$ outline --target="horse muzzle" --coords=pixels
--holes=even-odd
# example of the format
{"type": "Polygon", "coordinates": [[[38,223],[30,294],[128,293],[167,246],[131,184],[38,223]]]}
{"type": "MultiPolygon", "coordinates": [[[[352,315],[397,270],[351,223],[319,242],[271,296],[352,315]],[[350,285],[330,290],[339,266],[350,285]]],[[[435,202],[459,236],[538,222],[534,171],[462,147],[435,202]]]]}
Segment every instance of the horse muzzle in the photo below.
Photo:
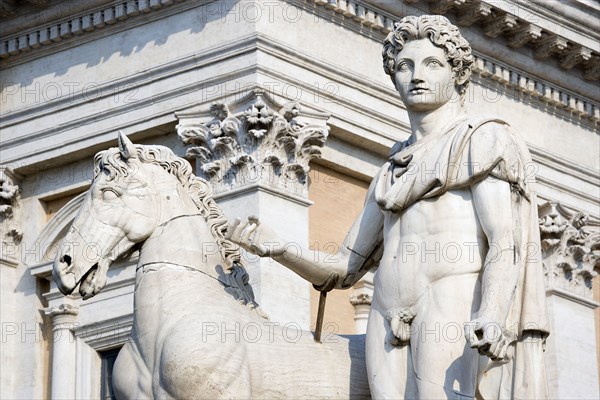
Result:
{"type": "Polygon", "coordinates": [[[60,291],[65,295],[71,294],[79,282],[76,278],[72,264],[72,258],[69,254],[64,254],[57,257],[55,261],[54,260],[52,275],[55,282],[60,291]]]}

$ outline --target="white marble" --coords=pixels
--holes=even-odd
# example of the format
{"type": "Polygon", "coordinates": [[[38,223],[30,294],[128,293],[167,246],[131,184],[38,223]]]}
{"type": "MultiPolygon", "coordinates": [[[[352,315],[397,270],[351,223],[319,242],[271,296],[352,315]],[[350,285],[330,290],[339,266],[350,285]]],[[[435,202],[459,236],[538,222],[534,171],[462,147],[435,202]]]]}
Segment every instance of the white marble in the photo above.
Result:
{"type": "MultiPolygon", "coordinates": [[[[53,327],[42,310],[65,303],[49,276],[47,255],[38,251],[61,240],[76,212],[68,207],[49,221],[45,204],[85,190],[93,173],[91,159],[96,152],[113,146],[118,128],[130,133],[137,143],[166,145],[182,157],[186,151],[176,135],[177,111],[207,110],[213,101],[229,103],[248,94],[248,89],[258,87],[274,93],[280,103],[298,99],[305,109],[319,109],[331,114],[329,139],[323,150],[322,164],[365,181],[370,181],[386,160],[392,143],[409,137],[408,113],[380,65],[381,43],[396,21],[408,14],[429,13],[436,4],[426,1],[317,1],[293,0],[277,2],[233,1],[221,6],[212,1],[127,2],[127,14],[95,13],[84,29],[78,24],[92,10],[113,9],[107,0],[68,0],[35,7],[30,1],[15,2],[16,14],[2,15],[0,57],[2,73],[0,130],[2,138],[0,159],[20,174],[22,218],[18,225],[23,234],[18,265],[2,264],[2,320],[17,324],[18,332],[7,335],[2,352],[2,364],[12,364],[11,375],[2,374],[1,398],[49,398],[53,379],[60,379],[61,370],[53,373],[49,356],[52,346],[39,332],[53,327]],[[259,19],[246,18],[256,5],[262,13],[259,19]]],[[[561,2],[510,0],[501,3],[484,0],[473,10],[470,2],[443,2],[450,7],[439,10],[460,25],[476,54],[472,86],[464,107],[473,114],[493,112],[509,122],[525,138],[538,171],[537,193],[545,201],[559,201],[569,211],[590,213],[590,227],[598,223],[598,176],[600,155],[596,134],[600,113],[597,80],[586,80],[598,62],[597,53],[590,63],[581,58],[598,36],[594,2],[575,1],[561,2]],[[539,31],[556,41],[535,40],[539,31]],[[504,10],[519,23],[512,28],[504,10]],[[561,37],[569,40],[569,46],[560,49],[561,37]],[[485,18],[484,10],[495,11],[485,18]]],[[[100,366],[89,354],[123,345],[131,325],[135,264],[111,267],[105,289],[92,299],[79,303],[78,325],[78,355],[74,365],[62,366],[77,375],[76,396],[99,397],[100,366]],[[100,337],[90,334],[98,326],[104,333],[100,337]]],[[[594,334],[578,337],[581,346],[569,347],[569,335],[551,336],[547,352],[551,371],[592,371],[597,362],[585,357],[598,351],[594,334]],[[572,357],[554,357],[555,350],[570,347],[572,357]],[[572,360],[586,359],[586,367],[572,360]]],[[[551,302],[557,296],[573,305],[585,303],[587,308],[572,306],[569,316],[584,322],[586,333],[596,330],[588,313],[598,305],[568,290],[573,283],[566,279],[548,293],[551,302]]],[[[571,384],[567,376],[550,381],[550,396],[571,384]]],[[[276,313],[289,315],[306,306],[300,299],[288,313],[279,301],[276,313]]],[[[276,212],[264,201],[255,207],[260,218],[276,212]]],[[[591,372],[581,390],[598,387],[598,379],[591,372]]],[[[234,199],[219,198],[224,208],[243,209],[234,199]]],[[[308,226],[296,225],[293,234],[303,238],[308,226]]],[[[268,262],[259,272],[265,276],[278,267],[268,262]]],[[[300,278],[288,276],[301,293],[300,278]]],[[[570,329],[567,316],[558,329],[570,329]]],[[[598,397],[591,390],[586,397],[598,397]]]]}
{"type": "Polygon", "coordinates": [[[473,398],[478,392],[484,397],[547,398],[547,390],[542,345],[548,333],[542,264],[531,259],[535,252],[528,247],[539,243],[536,199],[526,172],[530,157],[522,139],[497,117],[468,116],[462,106],[474,60],[468,43],[448,20],[440,16],[405,17],[386,40],[384,46],[384,66],[407,109],[412,133],[409,139],[394,146],[390,158],[371,183],[363,210],[348,233],[341,249],[328,263],[308,257],[306,248],[298,255],[286,248],[292,239],[287,232],[273,228],[255,218],[235,222],[230,228],[231,239],[254,254],[271,257],[316,285],[328,286],[331,281],[338,288],[349,288],[375,265],[379,264],[374,280],[374,292],[367,330],[366,361],[372,398],[473,398]],[[511,376],[509,371],[525,367],[532,372],[511,376]],[[452,338],[447,329],[455,329],[452,338]],[[445,38],[435,43],[433,37],[445,38]]]}
{"type": "MultiPolygon", "coordinates": [[[[112,262],[139,243],[140,251],[136,270],[133,325],[129,339],[120,351],[113,371],[113,386],[118,398],[345,398],[359,398],[368,395],[364,366],[364,345],[361,335],[347,339],[329,335],[320,344],[294,320],[284,323],[269,320],[257,304],[237,247],[225,238],[226,218],[214,201],[209,184],[193,175],[188,162],[175,156],[167,147],[133,145],[123,134],[119,134],[119,146],[99,154],[96,159],[97,174],[76,218],[64,239],[53,266],[53,277],[59,289],[67,296],[77,289],[84,300],[97,296],[107,283],[107,274],[112,262]]],[[[64,305],[48,309],[47,314],[53,316],[55,330],[74,340],[72,324],[79,311],[78,307],[64,305]]],[[[77,352],[72,340],[63,340],[55,348],[55,372],[59,365],[73,365],[77,352]]],[[[52,398],[70,398],[75,392],[75,375],[62,372],[52,391],[52,398]]]]}

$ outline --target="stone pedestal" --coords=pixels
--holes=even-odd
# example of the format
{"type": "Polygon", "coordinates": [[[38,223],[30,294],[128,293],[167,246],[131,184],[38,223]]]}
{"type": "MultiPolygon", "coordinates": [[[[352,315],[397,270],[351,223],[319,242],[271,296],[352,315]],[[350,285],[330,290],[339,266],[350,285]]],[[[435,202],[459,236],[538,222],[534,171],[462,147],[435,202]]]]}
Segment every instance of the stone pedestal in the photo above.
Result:
{"type": "MultiPolygon", "coordinates": [[[[175,113],[179,120],[178,135],[188,147],[186,156],[196,163],[196,174],[209,181],[219,204],[230,219],[254,216],[270,227],[292,246],[308,248],[308,187],[307,176],[310,160],[318,156],[328,134],[328,127],[324,124],[330,115],[317,111],[305,110],[296,102],[280,103],[259,88],[249,92],[247,96],[227,104],[223,101],[213,104],[209,110],[188,111],[175,113]]],[[[273,321],[282,324],[293,324],[307,330],[310,322],[310,285],[306,281],[269,258],[262,259],[245,253],[244,264],[248,270],[257,301],[273,321]]]]}

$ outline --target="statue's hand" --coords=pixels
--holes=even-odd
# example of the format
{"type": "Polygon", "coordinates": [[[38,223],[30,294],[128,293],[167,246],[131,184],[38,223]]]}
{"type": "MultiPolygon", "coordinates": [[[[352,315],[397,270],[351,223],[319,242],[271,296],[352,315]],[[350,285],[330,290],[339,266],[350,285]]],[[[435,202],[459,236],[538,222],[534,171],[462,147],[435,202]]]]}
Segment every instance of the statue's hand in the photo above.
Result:
{"type": "Polygon", "coordinates": [[[261,224],[256,217],[251,216],[245,221],[241,221],[238,217],[228,228],[226,238],[239,245],[250,253],[258,255],[262,257],[272,257],[282,255],[285,249],[284,244],[278,239],[276,234],[269,228],[261,224]]]}
{"type": "Polygon", "coordinates": [[[507,336],[501,324],[481,318],[477,318],[464,326],[466,339],[471,348],[477,349],[480,354],[488,356],[491,360],[498,361],[503,361],[508,358],[507,353],[512,340],[507,336]]]}

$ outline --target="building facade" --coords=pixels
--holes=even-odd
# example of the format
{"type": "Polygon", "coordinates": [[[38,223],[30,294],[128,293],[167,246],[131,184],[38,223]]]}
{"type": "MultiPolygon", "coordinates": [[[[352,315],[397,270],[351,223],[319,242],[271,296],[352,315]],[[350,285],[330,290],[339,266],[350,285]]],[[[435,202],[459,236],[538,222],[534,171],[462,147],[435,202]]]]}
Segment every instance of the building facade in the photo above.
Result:
{"type": "MultiPolygon", "coordinates": [[[[116,132],[121,129],[136,143],[165,145],[192,163],[197,173],[210,181],[219,204],[230,218],[255,215],[296,242],[333,254],[362,205],[370,180],[386,160],[390,147],[410,134],[407,112],[381,64],[382,41],[400,18],[407,15],[442,14],[458,25],[476,55],[474,74],[463,104],[470,113],[496,114],[507,121],[525,138],[534,162],[530,171],[537,179],[541,235],[551,333],[545,348],[550,398],[598,398],[600,267],[600,89],[600,7],[596,1],[456,0],[243,0],[0,1],[1,183],[2,253],[0,257],[2,345],[1,398],[94,398],[110,396],[110,366],[132,327],[135,255],[111,267],[106,289],[90,300],[60,294],[50,273],[58,245],[75,217],[93,175],[93,154],[116,145],[116,132]],[[229,116],[244,122],[238,135],[258,139],[242,153],[225,154],[201,138],[203,132],[221,126],[229,116]],[[292,150],[274,139],[276,122],[301,131],[292,150]],[[252,121],[258,114],[268,119],[261,125],[252,121]]],[[[245,258],[258,301],[275,322],[314,329],[318,293],[308,283],[269,260],[245,258]]],[[[372,274],[349,290],[329,293],[325,321],[325,332],[364,333],[372,292],[372,274]]]]}

